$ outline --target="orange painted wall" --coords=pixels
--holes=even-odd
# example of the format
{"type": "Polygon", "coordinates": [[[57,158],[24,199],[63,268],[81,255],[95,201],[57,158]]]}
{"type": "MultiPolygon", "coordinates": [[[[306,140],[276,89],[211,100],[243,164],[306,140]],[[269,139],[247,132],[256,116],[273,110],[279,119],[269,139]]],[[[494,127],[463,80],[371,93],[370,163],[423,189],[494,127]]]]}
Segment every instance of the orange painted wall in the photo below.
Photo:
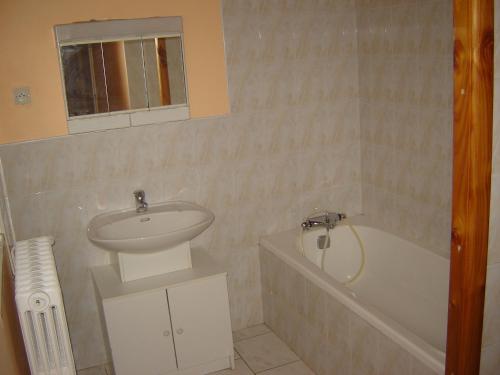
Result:
{"type": "Polygon", "coordinates": [[[201,117],[225,114],[229,112],[229,107],[220,0],[138,0],[134,1],[110,0],[18,0],[14,1],[0,0],[0,143],[5,143],[46,138],[67,134],[63,95],[53,25],[92,20],[138,18],[162,16],[182,16],[185,42],[185,60],[187,73],[189,97],[192,117],[201,117]],[[13,104],[12,88],[30,86],[33,103],[23,106],[13,104]]]}

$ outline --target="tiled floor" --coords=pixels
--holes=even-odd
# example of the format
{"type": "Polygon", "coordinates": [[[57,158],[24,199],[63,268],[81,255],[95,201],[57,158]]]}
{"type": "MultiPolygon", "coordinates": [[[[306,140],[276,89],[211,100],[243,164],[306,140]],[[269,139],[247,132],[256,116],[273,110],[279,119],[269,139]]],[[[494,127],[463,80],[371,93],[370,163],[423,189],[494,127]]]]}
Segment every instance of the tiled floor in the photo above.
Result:
{"type": "MultiPolygon", "coordinates": [[[[256,374],[263,375],[315,375],[275,334],[271,332],[267,326],[261,324],[238,331],[233,332],[233,336],[235,349],[235,364],[236,366],[234,370],[223,370],[211,374],[213,375],[252,375],[256,374]]],[[[78,371],[78,375],[111,375],[111,371],[105,365],[78,371]]]]}
{"type": "Polygon", "coordinates": [[[77,375],[112,375],[112,370],[107,366],[109,365],[100,365],[102,366],[97,366],[85,369],[79,370],[77,371],[77,375]]]}
{"type": "Polygon", "coordinates": [[[251,375],[255,374],[264,375],[315,375],[275,334],[271,332],[267,326],[262,324],[256,326],[250,327],[233,333],[234,344],[235,348],[236,368],[233,370],[224,370],[212,374],[214,375],[251,375]]]}

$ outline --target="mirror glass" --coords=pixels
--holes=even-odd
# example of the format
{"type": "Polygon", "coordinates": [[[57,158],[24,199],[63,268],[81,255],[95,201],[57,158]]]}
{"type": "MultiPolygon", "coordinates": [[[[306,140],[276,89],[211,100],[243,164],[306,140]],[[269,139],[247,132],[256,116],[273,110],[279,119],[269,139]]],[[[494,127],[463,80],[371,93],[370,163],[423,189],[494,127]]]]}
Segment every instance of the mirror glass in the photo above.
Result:
{"type": "Polygon", "coordinates": [[[147,92],[148,94],[149,107],[157,107],[161,106],[182,104],[186,103],[186,95],[184,73],[184,66],[182,58],[182,46],[180,37],[174,38],[164,38],[146,39],[142,42],[144,54],[144,62],[147,92]]]}
{"type": "Polygon", "coordinates": [[[67,104],[68,116],[73,117],[111,112],[153,108],[187,103],[182,45],[181,36],[169,36],[153,38],[66,45],[61,47],[61,58],[67,104]]]}

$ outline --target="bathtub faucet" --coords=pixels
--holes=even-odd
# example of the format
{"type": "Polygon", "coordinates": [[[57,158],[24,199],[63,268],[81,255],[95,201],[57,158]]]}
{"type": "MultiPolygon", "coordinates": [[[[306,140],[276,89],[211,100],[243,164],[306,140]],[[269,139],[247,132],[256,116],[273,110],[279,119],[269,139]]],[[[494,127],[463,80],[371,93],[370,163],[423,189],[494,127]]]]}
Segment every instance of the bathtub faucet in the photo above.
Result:
{"type": "Polygon", "coordinates": [[[330,212],[326,211],[325,213],[317,216],[309,217],[300,225],[304,230],[308,230],[314,227],[320,226],[324,227],[329,230],[333,229],[337,224],[337,223],[346,218],[346,214],[344,213],[330,212]]]}

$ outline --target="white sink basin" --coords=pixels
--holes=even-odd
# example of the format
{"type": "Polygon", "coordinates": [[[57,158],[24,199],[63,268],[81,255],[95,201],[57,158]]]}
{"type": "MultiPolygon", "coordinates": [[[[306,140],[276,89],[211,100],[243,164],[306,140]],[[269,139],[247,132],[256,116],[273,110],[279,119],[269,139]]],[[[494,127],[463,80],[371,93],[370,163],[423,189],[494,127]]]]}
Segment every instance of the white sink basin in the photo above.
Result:
{"type": "Polygon", "coordinates": [[[89,223],[87,233],[91,242],[106,250],[124,253],[144,254],[158,252],[178,245],[194,238],[208,228],[214,219],[214,215],[211,211],[193,203],[192,202],[168,202],[150,206],[146,212],[138,213],[133,209],[114,211],[96,216],[89,223]]]}
{"type": "Polygon", "coordinates": [[[93,218],[88,225],[87,234],[90,241],[96,245],[106,250],[117,253],[120,276],[124,282],[171,272],[192,267],[191,258],[190,241],[210,226],[214,219],[214,214],[209,210],[193,203],[179,201],[151,205],[146,212],[137,213],[135,209],[120,210],[102,214],[93,218]]]}

